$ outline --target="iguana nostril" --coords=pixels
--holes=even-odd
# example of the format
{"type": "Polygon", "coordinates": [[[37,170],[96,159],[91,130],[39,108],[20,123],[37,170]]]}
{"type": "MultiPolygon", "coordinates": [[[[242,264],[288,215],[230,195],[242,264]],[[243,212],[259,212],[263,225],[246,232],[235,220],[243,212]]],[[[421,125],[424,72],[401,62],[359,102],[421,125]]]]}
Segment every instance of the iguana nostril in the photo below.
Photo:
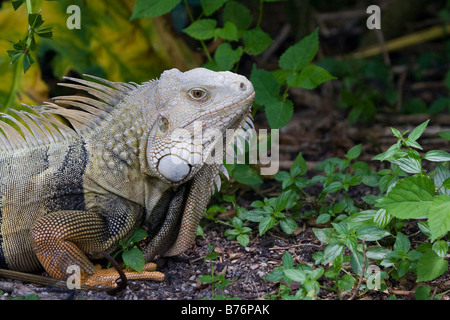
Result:
{"type": "Polygon", "coordinates": [[[242,91],[246,90],[247,87],[246,86],[244,82],[241,82],[239,85],[239,86],[242,91]]]}

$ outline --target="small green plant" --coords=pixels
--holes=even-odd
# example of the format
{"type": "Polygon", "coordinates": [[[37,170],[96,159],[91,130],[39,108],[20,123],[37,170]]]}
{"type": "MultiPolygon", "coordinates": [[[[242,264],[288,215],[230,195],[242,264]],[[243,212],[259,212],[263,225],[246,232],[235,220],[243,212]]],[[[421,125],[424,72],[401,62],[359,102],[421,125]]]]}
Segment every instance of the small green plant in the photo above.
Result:
{"type": "Polygon", "coordinates": [[[266,281],[279,281],[283,282],[277,295],[268,298],[282,298],[287,300],[306,299],[315,299],[320,289],[320,285],[318,279],[324,274],[324,267],[316,268],[316,270],[313,266],[306,264],[300,264],[294,267],[294,260],[291,254],[286,251],[283,256],[283,264],[270,273],[265,276],[266,281]],[[289,287],[293,282],[297,282],[301,284],[295,295],[290,295],[291,291],[289,287]]]}
{"type": "Polygon", "coordinates": [[[28,32],[24,39],[13,44],[13,50],[8,50],[8,54],[11,60],[11,65],[22,59],[23,71],[26,72],[35,61],[30,52],[36,52],[36,43],[35,36],[51,39],[53,34],[52,33],[52,26],[44,26],[44,21],[41,16],[40,12],[34,13],[32,7],[31,0],[16,0],[11,3],[16,11],[24,2],[26,6],[28,17],[28,32]]]}
{"type": "MultiPolygon", "coordinates": [[[[210,275],[204,275],[199,278],[200,283],[211,284],[211,300],[240,300],[240,297],[232,297],[222,294],[216,294],[216,290],[223,290],[229,286],[229,280],[226,280],[224,275],[215,275],[214,261],[218,258],[218,253],[214,252],[214,248],[212,245],[208,245],[209,253],[204,257],[205,261],[210,261],[211,273],[210,275]]],[[[201,300],[206,300],[209,298],[204,298],[201,300]]]]}
{"type": "Polygon", "coordinates": [[[120,255],[125,267],[132,269],[138,272],[142,272],[143,268],[145,264],[145,260],[142,252],[139,246],[139,242],[149,236],[146,230],[137,228],[134,232],[126,241],[120,240],[119,243],[120,248],[112,255],[113,258],[117,258],[120,255]]]}

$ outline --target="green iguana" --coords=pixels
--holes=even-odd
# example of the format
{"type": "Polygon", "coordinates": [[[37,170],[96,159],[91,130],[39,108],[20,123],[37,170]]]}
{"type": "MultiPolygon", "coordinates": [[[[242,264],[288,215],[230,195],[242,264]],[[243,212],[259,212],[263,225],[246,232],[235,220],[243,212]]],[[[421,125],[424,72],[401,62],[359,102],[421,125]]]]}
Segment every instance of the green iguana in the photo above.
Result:
{"type": "Polygon", "coordinates": [[[127,271],[127,277],[135,279],[163,280],[164,274],[155,271],[155,265],[149,262],[157,255],[172,256],[182,253],[193,244],[198,224],[216,184],[220,186],[220,171],[224,172],[222,151],[226,148],[225,133],[227,129],[252,129],[250,109],[254,98],[254,87],[245,77],[229,72],[215,72],[200,68],[182,73],[176,69],[165,71],[159,78],[142,84],[113,82],[92,76],[93,81],[73,78],[65,78],[75,83],[66,83],[62,85],[85,91],[94,97],[80,96],[59,96],[39,107],[29,107],[33,112],[15,111],[16,116],[0,114],[13,123],[18,129],[0,120],[0,268],[27,272],[36,271],[43,267],[51,277],[64,280],[68,277],[67,268],[73,265],[79,266],[82,272],[82,284],[114,287],[118,273],[114,270],[98,270],[90,260],[102,257],[97,252],[113,252],[118,246],[119,240],[129,237],[137,226],[148,229],[149,237],[143,250],[147,264],[142,273],[127,271]],[[65,118],[70,124],[60,122],[59,117],[65,118]]]}

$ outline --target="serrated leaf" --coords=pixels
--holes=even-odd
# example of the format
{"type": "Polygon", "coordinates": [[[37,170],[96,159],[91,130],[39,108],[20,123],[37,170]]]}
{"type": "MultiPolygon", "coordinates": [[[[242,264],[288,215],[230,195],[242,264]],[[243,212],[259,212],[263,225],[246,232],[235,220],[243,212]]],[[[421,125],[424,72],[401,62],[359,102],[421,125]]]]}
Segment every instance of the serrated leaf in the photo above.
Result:
{"type": "Polygon", "coordinates": [[[315,56],[318,50],[319,46],[318,33],[318,28],[313,32],[307,36],[297,43],[288,48],[281,56],[279,62],[281,69],[295,71],[299,71],[311,62],[315,56]]]}
{"type": "Polygon", "coordinates": [[[300,152],[295,159],[290,169],[290,176],[292,176],[294,177],[298,175],[304,175],[307,171],[307,165],[305,160],[303,157],[302,153],[300,152]]]}
{"type": "Polygon", "coordinates": [[[14,9],[15,10],[16,10],[26,1],[24,0],[15,0],[17,1],[12,1],[12,5],[14,9]]]}
{"type": "Polygon", "coordinates": [[[271,37],[265,32],[258,28],[249,30],[245,33],[243,37],[244,47],[244,51],[248,54],[253,55],[257,55],[263,52],[273,41],[271,37]]]}
{"type": "Polygon", "coordinates": [[[35,13],[33,14],[28,14],[28,19],[29,27],[32,28],[39,28],[44,22],[41,15],[39,13],[35,13]]]}
{"type": "Polygon", "coordinates": [[[426,251],[419,259],[417,266],[417,282],[428,281],[435,279],[445,273],[448,269],[448,262],[444,259],[440,257],[433,251],[426,251]]]}
{"type": "Polygon", "coordinates": [[[383,199],[376,204],[377,207],[385,209],[392,216],[404,219],[409,218],[418,218],[426,215],[433,202],[434,188],[434,184],[428,177],[420,176],[412,176],[414,177],[409,177],[399,180],[396,184],[383,199]]]}
{"type": "Polygon", "coordinates": [[[30,67],[35,61],[34,60],[29,53],[25,53],[23,57],[23,69],[24,73],[26,73],[30,67]]]}
{"type": "Polygon", "coordinates": [[[202,7],[203,10],[206,16],[208,16],[212,14],[223,6],[227,1],[228,0],[200,0],[202,7]]]}
{"type": "Polygon", "coordinates": [[[229,43],[222,43],[217,49],[215,53],[214,57],[220,69],[224,71],[229,70],[233,67],[236,62],[238,62],[243,53],[243,51],[241,47],[236,48],[234,51],[229,43]]]}
{"type": "Polygon", "coordinates": [[[411,247],[410,241],[409,238],[402,233],[400,232],[398,232],[396,238],[396,240],[394,246],[394,250],[401,252],[406,255],[409,251],[411,247]]]}
{"type": "Polygon", "coordinates": [[[122,252],[122,258],[126,266],[138,272],[142,272],[142,270],[145,264],[145,260],[142,251],[137,248],[132,248],[127,251],[122,252]]]}
{"type": "Polygon", "coordinates": [[[262,69],[258,69],[254,66],[251,73],[250,80],[254,86],[255,92],[255,104],[266,106],[272,102],[278,100],[277,96],[279,95],[280,88],[280,84],[276,80],[272,73],[266,70],[262,69]]]}
{"type": "Polygon", "coordinates": [[[253,17],[249,9],[244,5],[238,2],[234,1],[230,1],[225,5],[223,13],[223,18],[224,22],[228,21],[232,22],[237,26],[239,30],[245,30],[249,28],[252,22],[253,17]]]}
{"type": "Polygon", "coordinates": [[[142,18],[157,17],[165,14],[170,12],[182,0],[137,0],[133,9],[133,12],[130,21],[138,18],[142,18]]]}
{"type": "Polygon", "coordinates": [[[225,23],[223,28],[217,28],[215,31],[215,39],[218,38],[229,41],[235,41],[239,40],[238,34],[238,30],[235,24],[231,22],[227,21],[225,23]]]}
{"type": "Polygon", "coordinates": [[[187,34],[191,37],[197,40],[206,40],[210,39],[214,37],[215,31],[217,25],[217,21],[212,19],[201,19],[194,22],[186,28],[185,27],[182,31],[187,34]]]}
{"type": "Polygon", "coordinates": [[[285,251],[282,258],[283,262],[283,267],[287,269],[291,269],[294,268],[294,260],[291,255],[288,251],[285,251]]]}
{"type": "Polygon", "coordinates": [[[434,200],[429,210],[428,215],[428,224],[430,229],[431,235],[431,240],[434,240],[445,235],[450,229],[450,195],[438,195],[434,200]]]}
{"type": "Polygon", "coordinates": [[[314,65],[306,65],[298,75],[295,74],[288,76],[287,81],[288,85],[292,87],[298,87],[311,90],[314,89],[321,84],[327,81],[333,79],[337,79],[328,72],[328,71],[318,66],[314,65]]]}
{"type": "Polygon", "coordinates": [[[291,100],[281,101],[277,99],[272,99],[271,103],[266,105],[265,111],[266,113],[267,119],[271,129],[278,129],[284,127],[291,119],[293,115],[294,110],[294,106],[291,100]]]}

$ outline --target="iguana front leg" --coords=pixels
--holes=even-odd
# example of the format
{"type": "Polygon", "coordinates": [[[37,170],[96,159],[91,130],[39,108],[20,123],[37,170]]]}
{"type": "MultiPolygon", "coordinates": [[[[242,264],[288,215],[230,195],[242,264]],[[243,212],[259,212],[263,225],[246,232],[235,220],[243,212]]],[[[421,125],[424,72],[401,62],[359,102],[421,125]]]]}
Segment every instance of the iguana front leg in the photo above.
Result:
{"type": "MultiPolygon", "coordinates": [[[[115,270],[98,270],[88,258],[102,258],[94,252],[103,251],[109,252],[115,248],[119,240],[128,237],[142,219],[142,209],[133,204],[125,203],[122,199],[108,203],[108,211],[96,209],[86,210],[72,210],[53,212],[35,221],[31,230],[32,245],[37,257],[44,268],[51,276],[57,279],[66,279],[69,275],[66,269],[73,264],[79,266],[82,273],[81,283],[89,285],[109,286],[109,282],[113,287],[115,281],[111,281],[111,277],[120,277],[115,270]]],[[[147,271],[139,274],[139,278],[145,280],[164,280],[164,275],[158,272],[147,271]]],[[[133,272],[128,272],[127,276],[134,278],[133,272]]]]}

